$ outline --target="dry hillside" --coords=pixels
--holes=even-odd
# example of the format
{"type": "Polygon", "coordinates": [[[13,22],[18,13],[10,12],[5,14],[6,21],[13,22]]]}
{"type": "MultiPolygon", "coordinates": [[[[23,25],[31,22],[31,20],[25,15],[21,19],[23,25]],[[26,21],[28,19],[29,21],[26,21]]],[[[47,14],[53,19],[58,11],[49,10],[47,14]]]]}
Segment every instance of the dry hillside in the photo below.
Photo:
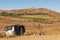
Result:
{"type": "Polygon", "coordinates": [[[59,13],[55,11],[49,10],[51,9],[43,8],[29,8],[27,9],[14,10],[0,10],[0,28],[7,27],[5,26],[17,24],[22,24],[26,26],[26,32],[30,33],[35,32],[41,32],[43,34],[60,34],[60,13],[59,13]]]}

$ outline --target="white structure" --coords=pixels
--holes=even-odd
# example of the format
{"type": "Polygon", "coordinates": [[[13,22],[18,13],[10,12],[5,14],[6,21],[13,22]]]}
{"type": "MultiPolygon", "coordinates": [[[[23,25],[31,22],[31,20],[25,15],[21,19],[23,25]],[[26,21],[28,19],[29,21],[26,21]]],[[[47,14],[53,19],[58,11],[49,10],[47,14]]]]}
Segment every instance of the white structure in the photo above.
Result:
{"type": "Polygon", "coordinates": [[[6,36],[8,34],[9,35],[13,35],[14,33],[14,25],[11,30],[6,31],[6,36]]]}

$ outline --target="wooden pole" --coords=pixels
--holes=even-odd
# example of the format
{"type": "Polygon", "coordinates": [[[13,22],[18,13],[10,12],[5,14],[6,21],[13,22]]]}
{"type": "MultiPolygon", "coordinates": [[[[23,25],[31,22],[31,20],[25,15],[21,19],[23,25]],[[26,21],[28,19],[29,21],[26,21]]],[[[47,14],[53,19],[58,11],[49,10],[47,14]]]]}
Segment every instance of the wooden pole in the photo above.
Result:
{"type": "Polygon", "coordinates": [[[22,35],[22,26],[21,28],[21,37],[22,35]]]}

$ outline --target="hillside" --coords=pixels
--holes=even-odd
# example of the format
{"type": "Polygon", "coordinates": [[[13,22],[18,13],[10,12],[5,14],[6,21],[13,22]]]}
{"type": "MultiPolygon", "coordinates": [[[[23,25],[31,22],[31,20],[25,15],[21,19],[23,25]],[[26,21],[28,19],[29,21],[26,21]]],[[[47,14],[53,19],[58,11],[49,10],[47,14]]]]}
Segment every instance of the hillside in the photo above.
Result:
{"type": "Polygon", "coordinates": [[[59,34],[60,32],[60,13],[57,12],[46,8],[27,8],[27,9],[13,10],[0,10],[0,25],[1,27],[0,28],[7,27],[5,26],[17,24],[21,24],[25,25],[28,33],[37,32],[41,32],[43,34],[59,34]]]}
{"type": "Polygon", "coordinates": [[[53,16],[60,15],[58,12],[45,8],[25,8],[27,9],[23,9],[17,10],[19,9],[13,10],[0,10],[0,13],[5,13],[3,12],[7,13],[11,13],[23,15],[36,15],[34,14],[39,15],[39,14],[42,15],[46,15],[53,16]],[[56,13],[57,13],[57,14],[56,15],[56,13]]]}

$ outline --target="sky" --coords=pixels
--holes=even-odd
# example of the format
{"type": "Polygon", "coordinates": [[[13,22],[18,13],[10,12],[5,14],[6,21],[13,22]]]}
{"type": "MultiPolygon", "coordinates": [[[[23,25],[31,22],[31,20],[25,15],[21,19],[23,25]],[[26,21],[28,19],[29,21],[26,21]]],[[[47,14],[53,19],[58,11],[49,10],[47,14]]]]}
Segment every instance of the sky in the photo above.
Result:
{"type": "Polygon", "coordinates": [[[60,8],[59,10],[60,6],[60,0],[0,0],[0,10],[7,10],[18,9],[31,8],[31,7],[38,8],[46,8],[60,12],[60,8]]]}

